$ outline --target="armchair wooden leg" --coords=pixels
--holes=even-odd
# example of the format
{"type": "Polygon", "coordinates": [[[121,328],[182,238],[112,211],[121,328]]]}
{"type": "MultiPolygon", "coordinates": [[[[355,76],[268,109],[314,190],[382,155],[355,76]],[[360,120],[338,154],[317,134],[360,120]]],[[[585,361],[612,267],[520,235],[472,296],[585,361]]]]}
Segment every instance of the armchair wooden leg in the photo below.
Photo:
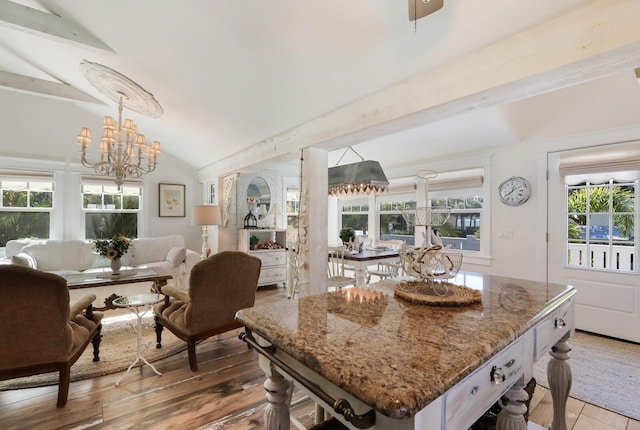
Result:
{"type": "Polygon", "coordinates": [[[158,321],[157,315],[155,318],[155,326],[154,326],[156,334],[156,342],[157,340],[156,348],[158,349],[162,347],[161,342],[163,328],[162,323],[161,325],[158,321]]]}
{"type": "Polygon", "coordinates": [[[61,408],[65,406],[67,402],[70,382],[70,365],[67,364],[66,366],[61,368],[59,372],[59,387],[58,392],[57,407],[61,408]]]}
{"type": "Polygon", "coordinates": [[[101,331],[102,329],[102,324],[100,324],[96,333],[91,342],[93,346],[93,361],[95,362],[99,361],[99,349],[102,337],[101,331]]]}
{"type": "Polygon", "coordinates": [[[195,372],[199,369],[198,368],[196,356],[196,352],[195,348],[196,344],[194,340],[190,340],[187,342],[188,356],[191,370],[195,372]]]}

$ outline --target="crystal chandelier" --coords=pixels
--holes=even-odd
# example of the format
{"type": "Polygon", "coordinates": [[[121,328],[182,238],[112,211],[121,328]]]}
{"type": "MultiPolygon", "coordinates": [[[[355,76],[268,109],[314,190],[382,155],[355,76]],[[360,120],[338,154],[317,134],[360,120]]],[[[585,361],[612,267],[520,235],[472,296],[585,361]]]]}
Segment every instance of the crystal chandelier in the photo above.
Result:
{"type": "Polygon", "coordinates": [[[87,160],[87,149],[91,143],[91,132],[89,128],[82,128],[76,142],[81,146],[81,162],[83,166],[93,168],[98,175],[114,177],[119,191],[126,178],[138,178],[155,170],[157,163],[157,156],[160,152],[160,144],[157,140],[150,144],[146,144],[145,136],[137,132],[137,126],[128,118],[122,124],[123,94],[120,94],[118,109],[118,123],[114,122],[113,117],[105,116],[103,120],[103,133],[99,143],[100,161],[92,163],[87,160]],[[145,156],[147,160],[143,162],[145,156]]]}

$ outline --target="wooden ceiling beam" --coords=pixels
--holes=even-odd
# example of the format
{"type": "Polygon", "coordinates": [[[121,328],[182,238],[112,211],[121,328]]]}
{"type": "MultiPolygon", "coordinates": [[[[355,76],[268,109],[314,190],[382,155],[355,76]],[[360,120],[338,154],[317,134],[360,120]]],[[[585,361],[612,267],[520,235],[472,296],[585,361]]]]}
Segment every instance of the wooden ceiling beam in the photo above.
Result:
{"type": "Polygon", "coordinates": [[[36,94],[44,96],[87,102],[96,104],[107,105],[104,102],[67,84],[49,81],[12,73],[3,71],[0,71],[0,86],[8,89],[36,94]]]}
{"type": "Polygon", "coordinates": [[[222,175],[255,163],[255,160],[267,160],[311,146],[320,146],[327,149],[336,149],[439,120],[474,109],[486,108],[527,98],[626,70],[630,72],[640,64],[640,33],[637,26],[640,21],[640,0],[594,0],[580,7],[454,60],[440,65],[399,83],[282,133],[257,143],[253,146],[201,169],[200,176],[222,175]]]}
{"type": "Polygon", "coordinates": [[[0,25],[64,42],[71,43],[104,51],[115,53],[113,49],[84,29],[71,21],[63,17],[51,14],[6,0],[0,0],[0,25]]]}

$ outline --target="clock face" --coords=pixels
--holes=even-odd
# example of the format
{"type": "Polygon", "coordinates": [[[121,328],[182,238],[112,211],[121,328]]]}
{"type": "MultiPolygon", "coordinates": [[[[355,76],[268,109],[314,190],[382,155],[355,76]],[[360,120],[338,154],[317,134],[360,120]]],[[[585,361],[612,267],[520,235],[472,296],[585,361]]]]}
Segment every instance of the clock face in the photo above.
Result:
{"type": "Polygon", "coordinates": [[[531,188],[529,182],[525,179],[521,177],[511,177],[502,182],[499,186],[499,197],[502,202],[508,205],[515,206],[525,203],[530,198],[531,188]]]}

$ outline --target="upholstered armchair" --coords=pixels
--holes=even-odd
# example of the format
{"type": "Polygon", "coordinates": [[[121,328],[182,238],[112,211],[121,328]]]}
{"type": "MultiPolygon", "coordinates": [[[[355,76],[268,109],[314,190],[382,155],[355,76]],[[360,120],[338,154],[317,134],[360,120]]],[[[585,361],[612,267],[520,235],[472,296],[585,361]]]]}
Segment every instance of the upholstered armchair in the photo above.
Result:
{"type": "Polygon", "coordinates": [[[10,379],[55,371],[59,372],[59,383],[57,407],[64,407],[67,401],[70,381],[70,368],[76,362],[90,342],[93,342],[94,361],[99,361],[99,345],[101,337],[101,326],[102,314],[98,312],[91,312],[91,304],[96,299],[95,295],[88,295],[71,306],[66,280],[60,276],[17,265],[1,265],[0,273],[0,380],[10,379]]]}
{"type": "Polygon", "coordinates": [[[210,337],[243,326],[235,318],[236,311],[254,306],[261,261],[259,258],[237,251],[223,251],[197,263],[192,269],[190,275],[188,293],[171,286],[162,286],[162,292],[165,296],[165,300],[154,307],[157,341],[157,348],[161,348],[161,337],[164,326],[179,338],[187,342],[188,355],[191,370],[195,372],[198,368],[195,347],[197,343],[210,337]]]}

